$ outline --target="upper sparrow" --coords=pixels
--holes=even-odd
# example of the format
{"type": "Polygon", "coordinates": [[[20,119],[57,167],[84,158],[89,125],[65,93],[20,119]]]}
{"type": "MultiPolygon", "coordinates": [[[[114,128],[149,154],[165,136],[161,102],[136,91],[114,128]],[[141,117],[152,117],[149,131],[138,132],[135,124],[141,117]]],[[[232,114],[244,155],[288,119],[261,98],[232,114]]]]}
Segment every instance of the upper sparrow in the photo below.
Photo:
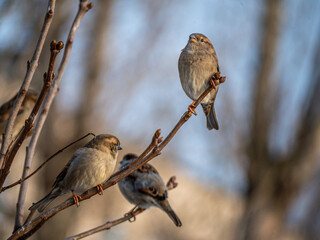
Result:
{"type": "MultiPolygon", "coordinates": [[[[121,180],[118,184],[120,190],[124,196],[130,203],[134,204],[138,207],[145,209],[154,206],[159,208],[166,212],[171,219],[178,227],[182,226],[181,221],[172,209],[168,201],[167,187],[164,183],[162,179],[157,171],[151,164],[146,164],[125,178],[121,180]]],[[[130,163],[134,160],[139,156],[132,154],[126,154],[120,162],[120,170],[131,164],[130,163]]]]}
{"type": "Polygon", "coordinates": [[[109,178],[113,172],[115,168],[118,154],[118,150],[122,150],[119,140],[114,136],[107,134],[102,134],[97,136],[83,147],[78,149],[73,155],[71,159],[57,177],[49,194],[39,201],[31,206],[28,210],[33,210],[37,209],[40,213],[57,197],[71,191],[75,202],[79,207],[79,202],[80,196],[76,194],[81,194],[96,185],[101,195],[103,190],[101,184],[109,178]]]}
{"type": "MultiPolygon", "coordinates": [[[[34,106],[38,96],[38,94],[31,90],[29,90],[26,94],[26,95],[17,115],[12,134],[13,138],[17,136],[24,125],[26,120],[29,116],[34,106]]],[[[4,133],[6,125],[16,98],[17,94],[15,96],[5,103],[0,107],[0,142],[2,142],[2,134],[4,133]]]]}
{"type": "MultiPolygon", "coordinates": [[[[211,77],[220,72],[217,56],[214,47],[208,38],[202,34],[198,33],[194,33],[189,36],[189,40],[186,46],[182,51],[180,55],[178,65],[180,81],[184,91],[192,100],[196,100],[205,90],[209,85],[209,83],[214,84],[211,77]]],[[[214,106],[214,103],[219,86],[215,86],[215,88],[205,97],[201,103],[204,112],[207,118],[207,128],[210,130],[214,128],[218,130],[219,128],[214,106]]],[[[196,114],[192,103],[189,107],[189,111],[196,114]]]]}

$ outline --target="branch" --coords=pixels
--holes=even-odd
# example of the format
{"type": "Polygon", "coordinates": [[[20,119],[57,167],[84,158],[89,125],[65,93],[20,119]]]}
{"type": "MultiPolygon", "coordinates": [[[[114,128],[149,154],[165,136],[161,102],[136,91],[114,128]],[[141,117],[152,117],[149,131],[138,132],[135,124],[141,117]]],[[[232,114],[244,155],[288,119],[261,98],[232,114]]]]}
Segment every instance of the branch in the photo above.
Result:
{"type": "Polygon", "coordinates": [[[29,117],[25,122],[25,126],[20,133],[18,138],[10,149],[10,154],[5,156],[5,164],[2,170],[0,178],[0,192],[4,182],[6,178],[9,173],[11,165],[16,154],[25,139],[33,126],[34,119],[37,113],[50,86],[54,76],[53,69],[55,59],[57,55],[63,47],[62,41],[57,44],[54,40],[50,45],[51,50],[51,54],[49,66],[48,71],[44,76],[44,84],[41,92],[29,117]]]}
{"type": "Polygon", "coordinates": [[[53,69],[55,61],[57,55],[63,47],[63,43],[61,42],[56,43],[55,41],[52,41],[50,46],[51,54],[50,60],[48,68],[48,72],[44,74],[44,85],[32,111],[27,119],[23,128],[19,135],[18,139],[14,142],[13,146],[10,148],[9,153],[11,154],[5,156],[4,167],[1,172],[0,179],[0,192],[1,192],[3,184],[10,171],[10,168],[15,157],[17,153],[23,142],[32,128],[33,127],[34,119],[37,114],[46,94],[47,94],[49,88],[52,82],[54,76],[53,69]]]}
{"type": "MultiPolygon", "coordinates": [[[[188,111],[183,114],[183,115],[173,129],[165,139],[163,142],[161,137],[160,139],[161,130],[159,128],[155,133],[151,142],[144,152],[129,166],[117,172],[110,177],[102,186],[104,190],[114,185],[124,178],[132,173],[149,161],[155,157],[161,154],[161,150],[167,145],[174,136],[181,126],[190,118],[192,114],[188,111]]],[[[73,205],[74,205],[74,201],[72,197],[71,197],[55,207],[48,210],[32,220],[27,222],[12,235],[9,239],[16,239],[29,233],[35,229],[40,229],[39,225],[43,225],[46,221],[55,215],[59,212],[73,205]]],[[[81,195],[81,201],[83,201],[90,198],[98,193],[97,188],[95,187],[90,189],[81,195]]],[[[197,107],[200,103],[209,93],[214,88],[211,84],[200,96],[194,103],[194,106],[197,107]]],[[[225,77],[220,77],[217,81],[222,84],[225,80],[225,77]]]]}
{"type": "MultiPolygon", "coordinates": [[[[7,153],[10,143],[12,139],[12,132],[15,121],[18,113],[26,94],[32,79],[35,71],[38,66],[38,61],[49,29],[51,24],[54,12],[56,0],[49,0],[48,5],[47,11],[38,41],[33,55],[31,61],[28,61],[27,70],[26,74],[16,99],[7,123],[5,131],[3,135],[3,140],[0,153],[0,166],[5,161],[5,157],[7,153]]],[[[2,168],[0,171],[0,175],[2,175],[2,168]]],[[[2,186],[3,182],[1,185],[2,186]]]]}
{"type": "MultiPolygon", "coordinates": [[[[84,232],[71,236],[65,239],[66,240],[76,240],[81,239],[99,232],[101,231],[108,230],[113,227],[127,221],[128,220],[129,222],[132,217],[134,218],[133,222],[134,221],[136,216],[145,211],[145,209],[139,208],[138,208],[132,212],[128,213],[130,214],[125,214],[124,217],[111,221],[106,222],[106,223],[94,228],[84,232]]],[[[168,190],[171,190],[177,187],[178,184],[175,182],[176,178],[177,177],[173,176],[168,180],[167,184],[168,190]]]]}
{"type": "MultiPolygon", "coordinates": [[[[34,107],[29,117],[25,122],[25,125],[18,139],[13,146],[8,159],[5,166],[5,172],[8,163],[13,161],[16,154],[22,143],[33,126],[34,119],[37,114],[46,94],[47,94],[48,90],[51,85],[54,75],[53,69],[54,67],[56,57],[64,45],[61,41],[57,43],[54,39],[50,45],[50,50],[51,54],[48,67],[48,71],[44,75],[44,82],[43,87],[34,107]]],[[[19,194],[17,205],[17,210],[16,214],[14,230],[21,226],[23,222],[23,210],[27,188],[27,184],[23,184],[20,189],[19,194]]],[[[28,173],[30,169],[33,155],[30,155],[30,150],[29,152],[30,146],[34,143],[31,141],[28,148],[27,147],[25,163],[23,171],[22,177],[25,177],[28,173]]],[[[9,171],[11,163],[8,168],[9,171]]]]}
{"type": "MultiPolygon", "coordinates": [[[[22,183],[31,177],[36,173],[47,163],[56,156],[77,142],[85,138],[90,135],[96,136],[92,133],[89,133],[84,136],[69,144],[65,147],[59,150],[55,153],[52,155],[46,160],[35,170],[30,174],[7,186],[3,187],[0,193],[1,193],[17,185],[22,183]]],[[[31,143],[33,142],[35,142],[31,140],[29,145],[29,147],[33,145],[31,143]]],[[[27,148],[27,152],[28,150],[30,148],[27,148]]],[[[31,166],[28,167],[31,168],[31,166]]]]}

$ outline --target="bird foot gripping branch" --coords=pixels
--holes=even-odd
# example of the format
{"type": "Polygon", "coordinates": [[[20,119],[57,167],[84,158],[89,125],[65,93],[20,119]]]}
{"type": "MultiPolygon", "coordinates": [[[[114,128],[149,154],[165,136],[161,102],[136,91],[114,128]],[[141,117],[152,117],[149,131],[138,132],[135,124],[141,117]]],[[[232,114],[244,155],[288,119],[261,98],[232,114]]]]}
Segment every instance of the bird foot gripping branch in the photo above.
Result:
{"type": "Polygon", "coordinates": [[[137,209],[138,211],[139,207],[137,204],[136,206],[129,211],[129,212],[124,215],[124,217],[129,217],[129,216],[131,217],[127,220],[131,223],[136,221],[136,213],[135,213],[137,209]]]}
{"type": "Polygon", "coordinates": [[[225,76],[221,76],[221,73],[220,72],[216,72],[211,78],[210,80],[210,84],[212,85],[214,89],[220,84],[225,82],[226,78],[225,76]]]}
{"type": "Polygon", "coordinates": [[[80,206],[79,201],[80,200],[82,200],[82,197],[81,196],[76,194],[72,191],[73,198],[74,202],[78,208],[80,206]]]}
{"type": "Polygon", "coordinates": [[[221,76],[221,74],[220,72],[216,72],[211,78],[209,82],[210,84],[208,88],[195,100],[188,106],[188,110],[186,114],[184,115],[185,121],[189,119],[192,115],[192,114],[197,115],[197,113],[195,109],[208,94],[214,89],[216,89],[216,86],[218,86],[226,81],[226,77],[225,76],[221,76]]]}

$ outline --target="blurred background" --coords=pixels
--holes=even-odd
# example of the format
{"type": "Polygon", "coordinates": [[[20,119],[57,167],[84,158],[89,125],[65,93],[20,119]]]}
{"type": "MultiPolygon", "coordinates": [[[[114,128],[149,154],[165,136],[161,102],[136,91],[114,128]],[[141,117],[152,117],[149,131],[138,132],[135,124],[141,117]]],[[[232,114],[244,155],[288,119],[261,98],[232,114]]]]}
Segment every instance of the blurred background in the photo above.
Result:
{"type": "MultiPolygon", "coordinates": [[[[87,239],[295,239],[320,239],[320,164],[320,1],[284,0],[168,1],[110,0],[106,1],[94,1],[94,8],[86,14],[76,35],[70,59],[61,81],[60,88],[43,129],[33,164],[34,169],[52,154],[77,138],[89,132],[114,134],[120,139],[123,149],[118,158],[129,152],[141,153],[149,143],[155,130],[161,127],[163,137],[168,134],[191,102],[180,87],[177,65],[180,52],[184,47],[191,33],[198,32],[205,34],[212,42],[218,55],[222,75],[227,76],[227,81],[220,87],[216,102],[216,110],[221,130],[208,132],[204,115],[201,110],[184,125],[160,156],[150,162],[158,169],[166,182],[172,174],[176,176],[179,186],[168,194],[171,205],[184,224],[181,228],[176,228],[166,214],[155,208],[150,209],[137,217],[134,223],[126,222],[107,231],[93,235],[87,239]]],[[[32,57],[47,6],[47,1],[37,0],[22,1],[12,0],[1,0],[0,5],[0,100],[1,104],[16,94],[26,71],[26,61],[32,57]]],[[[114,186],[105,192],[81,203],[79,208],[72,206],[48,221],[31,239],[61,239],[123,216],[132,206],[121,195],[118,187],[114,186]]],[[[78,7],[78,0],[57,2],[54,18],[31,88],[39,92],[42,85],[42,75],[46,71],[49,57],[49,45],[52,39],[65,41],[78,7]]],[[[75,149],[86,143],[87,138],[53,160],[30,181],[27,198],[25,215],[28,207],[46,194],[58,174],[69,159],[75,149]]],[[[7,238],[12,233],[19,186],[0,195],[0,239],[7,238]]],[[[21,177],[26,144],[21,148],[5,185],[21,177]]],[[[64,200],[67,196],[56,199],[52,206],[64,200]]]]}

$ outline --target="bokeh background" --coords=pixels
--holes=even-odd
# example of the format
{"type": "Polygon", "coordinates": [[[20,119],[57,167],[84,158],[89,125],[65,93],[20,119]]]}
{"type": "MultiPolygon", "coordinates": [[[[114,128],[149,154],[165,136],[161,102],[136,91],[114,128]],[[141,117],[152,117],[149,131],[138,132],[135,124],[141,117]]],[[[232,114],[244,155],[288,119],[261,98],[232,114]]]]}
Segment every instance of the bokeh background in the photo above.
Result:
{"type": "MultiPolygon", "coordinates": [[[[93,235],[87,239],[298,239],[320,239],[320,164],[320,0],[276,0],[176,1],[110,0],[106,1],[94,1],[94,8],[86,14],[76,35],[70,59],[62,79],[59,90],[41,135],[33,165],[37,166],[49,156],[72,141],[88,132],[101,133],[111,133],[119,137],[123,149],[118,158],[129,152],[141,153],[150,141],[155,130],[160,127],[165,137],[186,110],[191,101],[184,93],[180,85],[177,66],[180,51],[184,48],[191,33],[198,32],[205,34],[214,44],[218,57],[222,74],[228,79],[219,89],[216,101],[216,110],[221,129],[217,131],[208,131],[205,126],[205,118],[201,110],[185,124],[159,157],[150,162],[158,168],[165,181],[172,175],[176,176],[180,186],[169,193],[171,205],[183,222],[183,228],[176,228],[167,216],[158,209],[153,208],[138,216],[135,223],[124,223],[107,231],[93,235]]],[[[26,63],[33,53],[47,6],[47,1],[37,0],[22,1],[14,0],[1,0],[0,8],[0,103],[7,101],[18,91],[26,70],[26,63]]],[[[51,218],[31,239],[61,239],[120,217],[133,207],[122,196],[115,186],[105,191],[103,196],[96,196],[87,201],[81,202],[80,208],[72,207],[51,218]]],[[[43,74],[46,70],[49,57],[49,44],[52,39],[65,41],[78,6],[78,1],[57,1],[54,19],[31,88],[40,91],[43,74]]],[[[87,139],[55,158],[30,181],[25,214],[29,206],[48,192],[52,183],[75,149],[86,143],[87,139]]],[[[7,238],[12,233],[18,192],[18,186],[1,194],[0,199],[0,239],[7,238]]],[[[6,183],[10,183],[21,177],[26,146],[21,149],[6,183]]],[[[63,201],[61,196],[51,206],[63,201]]]]}

